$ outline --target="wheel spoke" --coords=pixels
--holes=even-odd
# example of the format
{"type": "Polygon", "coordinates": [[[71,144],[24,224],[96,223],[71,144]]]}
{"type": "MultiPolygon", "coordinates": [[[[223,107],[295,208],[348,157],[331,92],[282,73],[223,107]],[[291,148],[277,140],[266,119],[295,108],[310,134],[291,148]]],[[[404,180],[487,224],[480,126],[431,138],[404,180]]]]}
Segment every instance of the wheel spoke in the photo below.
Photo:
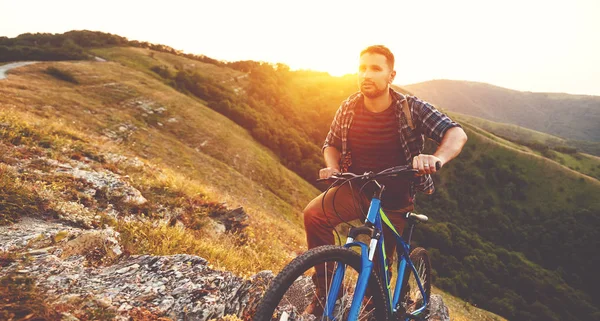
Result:
{"type": "Polygon", "coordinates": [[[367,303],[364,303],[359,314],[359,321],[362,320],[367,320],[370,315],[370,312],[372,311],[365,311],[367,307],[371,301],[372,298],[373,297],[369,296],[366,302],[367,303]]]}

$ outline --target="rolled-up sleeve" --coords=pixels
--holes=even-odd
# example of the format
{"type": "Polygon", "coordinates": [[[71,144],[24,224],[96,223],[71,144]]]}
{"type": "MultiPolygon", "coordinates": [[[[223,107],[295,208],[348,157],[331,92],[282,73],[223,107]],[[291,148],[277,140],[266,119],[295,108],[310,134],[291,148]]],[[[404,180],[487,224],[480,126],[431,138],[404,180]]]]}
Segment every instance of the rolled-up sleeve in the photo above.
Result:
{"type": "Polygon", "coordinates": [[[342,112],[343,106],[340,106],[337,111],[331,124],[330,129],[326,137],[324,144],[322,148],[322,153],[326,147],[330,147],[330,146],[334,147],[340,151],[342,150],[341,128],[341,124],[342,112]]]}
{"type": "Polygon", "coordinates": [[[418,115],[422,129],[423,134],[440,144],[444,135],[447,130],[453,127],[462,127],[461,125],[455,122],[446,115],[438,110],[432,105],[424,101],[415,98],[414,112],[418,115]]]}

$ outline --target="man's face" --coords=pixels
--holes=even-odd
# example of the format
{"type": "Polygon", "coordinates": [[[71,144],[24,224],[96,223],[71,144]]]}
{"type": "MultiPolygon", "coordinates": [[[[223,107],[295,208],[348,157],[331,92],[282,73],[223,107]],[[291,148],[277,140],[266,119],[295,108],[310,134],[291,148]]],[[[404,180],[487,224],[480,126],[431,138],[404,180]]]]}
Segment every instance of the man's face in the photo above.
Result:
{"type": "Polygon", "coordinates": [[[366,53],[360,56],[359,64],[358,81],[359,89],[367,98],[375,98],[387,93],[389,84],[393,81],[396,72],[391,69],[387,62],[387,58],[383,55],[374,53],[366,53]]]}

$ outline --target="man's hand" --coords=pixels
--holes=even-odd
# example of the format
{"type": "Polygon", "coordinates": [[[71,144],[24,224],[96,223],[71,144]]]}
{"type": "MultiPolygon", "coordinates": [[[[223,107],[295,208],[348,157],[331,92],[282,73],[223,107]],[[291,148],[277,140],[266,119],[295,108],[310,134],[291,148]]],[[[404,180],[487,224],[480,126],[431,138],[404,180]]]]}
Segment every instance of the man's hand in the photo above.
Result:
{"type": "Polygon", "coordinates": [[[426,174],[432,174],[436,172],[436,164],[438,161],[441,162],[442,166],[444,165],[444,162],[439,158],[433,155],[421,154],[413,158],[413,162],[412,167],[419,170],[419,176],[426,174]]]}
{"type": "Polygon", "coordinates": [[[319,178],[322,179],[327,179],[331,177],[331,176],[340,172],[340,170],[336,168],[328,167],[326,168],[324,168],[319,171],[319,178]]]}

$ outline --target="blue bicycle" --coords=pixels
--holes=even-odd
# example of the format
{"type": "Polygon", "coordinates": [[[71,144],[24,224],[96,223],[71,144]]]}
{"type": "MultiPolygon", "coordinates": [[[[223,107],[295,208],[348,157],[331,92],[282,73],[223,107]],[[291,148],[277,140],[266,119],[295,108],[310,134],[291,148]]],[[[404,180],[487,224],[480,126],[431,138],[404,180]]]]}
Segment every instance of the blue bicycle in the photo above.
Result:
{"type": "Polygon", "coordinates": [[[254,316],[254,321],[269,321],[346,320],[350,321],[361,320],[425,320],[431,289],[431,266],[427,251],[421,247],[410,251],[410,241],[415,225],[428,220],[427,216],[413,213],[406,214],[410,231],[407,243],[392,225],[380,205],[381,196],[385,187],[376,180],[385,177],[414,176],[418,171],[406,166],[398,166],[376,173],[370,172],[360,175],[349,173],[342,173],[331,177],[338,185],[358,181],[375,183],[377,190],[371,200],[364,225],[350,228],[345,246],[329,245],[314,248],[293,259],[273,280],[261,301],[254,316]],[[389,270],[385,254],[385,242],[382,231],[384,223],[395,233],[397,260],[396,269],[398,278],[394,281],[389,270]],[[323,314],[317,316],[303,312],[316,292],[313,279],[317,273],[324,280],[325,292],[319,301],[323,314]],[[365,237],[371,241],[360,241],[365,237]],[[391,284],[395,285],[392,293],[391,284]]]}

